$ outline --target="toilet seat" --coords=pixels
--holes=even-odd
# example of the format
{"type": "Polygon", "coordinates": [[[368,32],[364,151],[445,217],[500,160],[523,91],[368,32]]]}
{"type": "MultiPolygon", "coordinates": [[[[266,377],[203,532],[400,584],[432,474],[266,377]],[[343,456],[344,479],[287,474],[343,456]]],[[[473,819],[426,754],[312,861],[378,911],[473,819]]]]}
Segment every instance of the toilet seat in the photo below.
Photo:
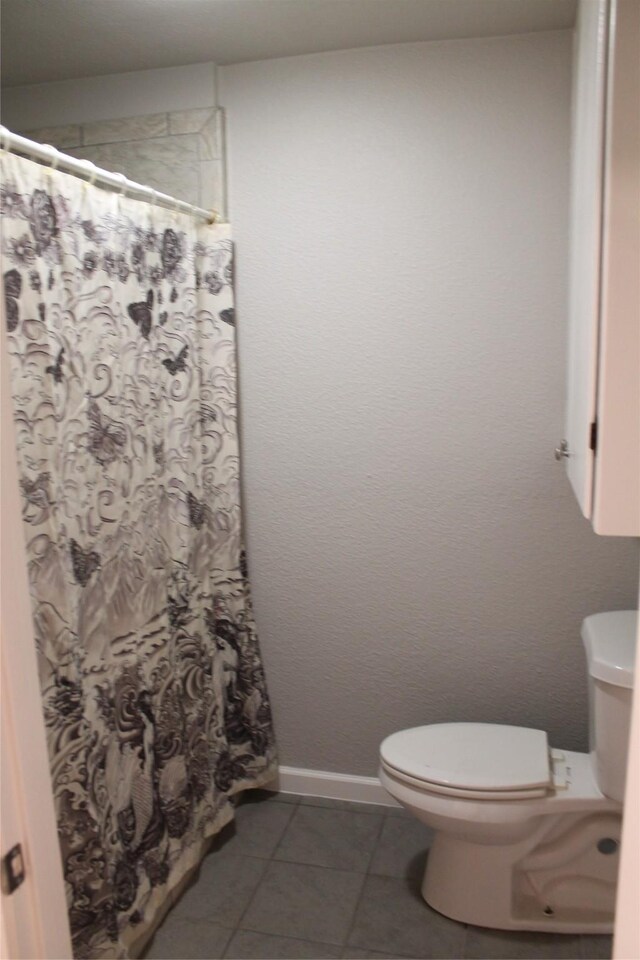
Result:
{"type": "Polygon", "coordinates": [[[424,726],[401,731],[388,737],[381,745],[380,754],[382,765],[391,775],[407,783],[431,792],[470,799],[501,800],[525,799],[545,796],[554,786],[547,736],[544,731],[521,727],[492,724],[449,723],[424,726]]]}

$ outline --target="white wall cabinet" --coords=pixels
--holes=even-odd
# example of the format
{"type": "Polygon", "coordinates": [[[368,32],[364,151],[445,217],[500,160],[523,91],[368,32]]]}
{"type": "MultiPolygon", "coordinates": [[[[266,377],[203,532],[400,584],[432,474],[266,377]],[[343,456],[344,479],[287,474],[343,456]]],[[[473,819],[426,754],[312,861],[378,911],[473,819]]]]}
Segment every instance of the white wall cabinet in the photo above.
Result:
{"type": "Polygon", "coordinates": [[[566,457],[567,472],[583,512],[598,534],[640,536],[640,3],[636,0],[580,0],[574,50],[569,318],[568,391],[565,450],[557,453],[566,457]]]}

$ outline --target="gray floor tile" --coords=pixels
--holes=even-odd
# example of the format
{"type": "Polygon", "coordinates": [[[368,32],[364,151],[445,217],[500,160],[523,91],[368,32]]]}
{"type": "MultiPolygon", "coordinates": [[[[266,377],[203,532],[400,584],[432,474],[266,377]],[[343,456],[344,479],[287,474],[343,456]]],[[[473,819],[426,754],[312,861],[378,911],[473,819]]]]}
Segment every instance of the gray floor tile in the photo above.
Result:
{"type": "Polygon", "coordinates": [[[241,918],[267,867],[267,860],[243,856],[220,856],[214,851],[204,860],[197,879],[184,893],[173,909],[172,917],[178,919],[196,919],[219,923],[227,927],[234,927],[241,918]]]}
{"type": "Polygon", "coordinates": [[[308,796],[300,796],[299,801],[301,805],[320,807],[324,807],[339,810],[345,810],[355,812],[370,813],[379,815],[387,812],[390,808],[380,804],[376,804],[364,803],[328,798],[308,796]]]}
{"type": "Polygon", "coordinates": [[[235,820],[232,820],[223,827],[212,839],[212,843],[208,853],[217,852],[218,856],[231,852],[233,844],[237,836],[237,832],[235,820]]]}
{"type": "Polygon", "coordinates": [[[581,935],[581,947],[583,960],[608,960],[612,957],[613,945],[613,938],[609,935],[581,935]]]}
{"type": "Polygon", "coordinates": [[[384,825],[369,868],[370,873],[395,877],[423,877],[427,853],[433,837],[433,831],[413,817],[409,818],[391,816],[385,818],[384,825]]]}
{"type": "Polygon", "coordinates": [[[408,818],[415,819],[415,816],[403,807],[402,806],[386,807],[385,809],[388,816],[400,817],[406,819],[408,818]]]}
{"type": "Polygon", "coordinates": [[[397,954],[382,953],[380,952],[352,947],[346,947],[342,954],[343,960],[406,960],[397,954]]]}
{"type": "Polygon", "coordinates": [[[341,956],[341,948],[323,943],[317,943],[285,937],[278,937],[266,934],[249,931],[238,931],[233,937],[225,953],[226,960],[290,960],[338,960],[341,956]]]}
{"type": "Polygon", "coordinates": [[[468,927],[464,956],[470,960],[543,960],[581,960],[581,939],[579,935],[552,934],[529,932],[491,930],[475,927],[468,927]]]}
{"type": "Polygon", "coordinates": [[[305,865],[272,861],[241,922],[241,928],[300,939],[335,944],[344,944],[358,899],[364,878],[362,874],[305,865]]]}
{"type": "Polygon", "coordinates": [[[300,805],[296,809],[274,855],[274,859],[366,873],[383,821],[383,817],[365,813],[300,805]]]}
{"type": "Polygon", "coordinates": [[[349,944],[354,946],[426,960],[433,958],[461,958],[464,945],[465,927],[438,914],[426,904],[420,895],[418,885],[396,878],[368,875],[349,938],[349,944]]]}
{"type": "Polygon", "coordinates": [[[156,933],[144,956],[144,960],[216,960],[223,957],[226,946],[232,935],[232,930],[213,923],[197,921],[178,920],[171,914],[156,933]]]}
{"type": "Polygon", "coordinates": [[[296,805],[268,800],[259,802],[243,804],[237,807],[234,824],[220,834],[220,838],[214,849],[222,851],[226,854],[239,855],[246,855],[259,858],[269,859],[273,854],[296,808],[296,805]]]}

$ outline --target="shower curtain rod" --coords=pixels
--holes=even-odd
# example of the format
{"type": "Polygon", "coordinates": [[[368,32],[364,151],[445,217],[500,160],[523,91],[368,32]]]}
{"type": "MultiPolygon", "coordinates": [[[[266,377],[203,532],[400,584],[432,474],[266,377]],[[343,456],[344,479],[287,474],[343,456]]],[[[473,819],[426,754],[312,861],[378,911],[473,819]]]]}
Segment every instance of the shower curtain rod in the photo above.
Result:
{"type": "Polygon", "coordinates": [[[158,191],[149,186],[143,185],[129,179],[123,174],[110,172],[97,166],[91,161],[71,157],[49,144],[41,144],[14,133],[5,127],[0,125],[0,147],[10,152],[25,154],[29,157],[44,162],[52,167],[87,179],[90,183],[114,189],[134,199],[144,199],[152,204],[169,208],[205,220],[210,223],[220,222],[220,214],[216,211],[198,207],[158,191]]]}

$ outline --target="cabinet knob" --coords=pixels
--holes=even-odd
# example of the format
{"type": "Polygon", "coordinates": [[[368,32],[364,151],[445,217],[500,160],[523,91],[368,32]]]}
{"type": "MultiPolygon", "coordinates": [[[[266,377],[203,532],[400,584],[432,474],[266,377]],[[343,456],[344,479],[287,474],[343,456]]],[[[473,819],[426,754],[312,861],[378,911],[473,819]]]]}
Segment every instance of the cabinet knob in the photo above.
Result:
{"type": "Polygon", "coordinates": [[[563,458],[567,458],[570,456],[568,442],[566,439],[563,439],[555,450],[554,454],[557,461],[561,461],[563,458]]]}

